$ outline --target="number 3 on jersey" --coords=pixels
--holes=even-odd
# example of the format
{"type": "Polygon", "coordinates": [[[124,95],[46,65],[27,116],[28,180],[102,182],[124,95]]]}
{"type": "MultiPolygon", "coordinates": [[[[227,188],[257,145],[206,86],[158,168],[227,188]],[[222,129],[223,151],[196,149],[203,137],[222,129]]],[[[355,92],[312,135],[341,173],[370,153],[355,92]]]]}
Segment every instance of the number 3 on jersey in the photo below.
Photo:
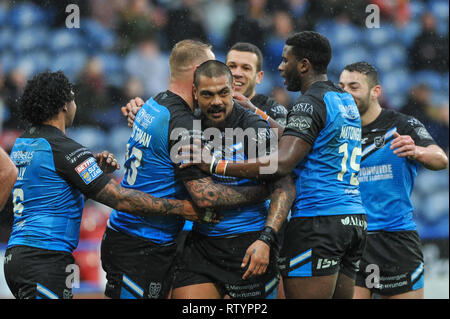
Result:
{"type": "MultiPolygon", "coordinates": [[[[356,158],[361,155],[361,148],[359,147],[355,147],[352,152],[350,160],[350,166],[352,170],[354,170],[351,175],[350,182],[351,185],[357,185],[359,184],[358,177],[358,173],[360,168],[360,164],[356,162],[356,158]]],[[[338,173],[337,178],[339,181],[343,181],[344,174],[347,172],[348,149],[348,143],[343,143],[339,148],[339,153],[344,153],[341,164],[341,171],[338,173]]]]}
{"type": "Polygon", "coordinates": [[[127,144],[127,152],[128,156],[126,160],[127,162],[130,161],[129,168],[127,168],[126,177],[127,182],[129,185],[133,185],[136,181],[138,171],[138,167],[141,165],[142,155],[142,150],[136,147],[132,147],[131,152],[129,148],[130,146],[131,145],[127,144]]]}

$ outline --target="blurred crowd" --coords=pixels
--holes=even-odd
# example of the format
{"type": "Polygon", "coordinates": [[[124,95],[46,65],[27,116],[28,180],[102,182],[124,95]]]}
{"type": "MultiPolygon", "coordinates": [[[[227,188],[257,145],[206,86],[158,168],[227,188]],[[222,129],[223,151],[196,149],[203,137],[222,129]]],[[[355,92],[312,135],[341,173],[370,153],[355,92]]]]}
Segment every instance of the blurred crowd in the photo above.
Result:
{"type": "MultiPolygon", "coordinates": [[[[249,41],[260,47],[264,54],[265,78],[258,91],[272,96],[287,106],[296,97],[285,91],[277,71],[284,40],[292,31],[315,30],[327,35],[333,47],[333,58],[329,70],[329,77],[336,82],[341,69],[347,64],[359,60],[367,60],[378,67],[384,91],[384,107],[399,109],[416,116],[425,123],[441,146],[448,149],[448,2],[441,0],[420,1],[386,0],[359,1],[339,0],[139,0],[0,1],[0,119],[4,130],[22,129],[16,113],[16,102],[28,78],[45,69],[62,69],[76,85],[76,101],[79,109],[74,125],[74,133],[79,137],[89,137],[89,130],[110,133],[125,126],[118,110],[129,98],[136,96],[148,97],[166,88],[168,83],[168,52],[177,41],[186,38],[196,38],[213,44],[218,60],[224,60],[227,49],[237,41],[249,41]],[[367,20],[372,12],[366,8],[371,4],[377,4],[380,13],[379,28],[368,28],[367,20]],[[69,3],[79,7],[79,28],[67,28],[72,11],[66,9],[69,3]],[[80,126],[88,130],[75,132],[80,126]]],[[[0,144],[6,143],[7,138],[2,137],[0,144]]],[[[104,141],[99,137],[97,145],[104,141]]]]}

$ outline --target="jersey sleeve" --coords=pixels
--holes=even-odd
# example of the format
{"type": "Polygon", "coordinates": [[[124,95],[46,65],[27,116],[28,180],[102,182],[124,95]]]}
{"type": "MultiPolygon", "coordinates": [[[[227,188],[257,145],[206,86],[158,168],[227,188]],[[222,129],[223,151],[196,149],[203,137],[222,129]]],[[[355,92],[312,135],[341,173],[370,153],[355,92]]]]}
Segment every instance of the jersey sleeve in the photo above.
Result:
{"type": "Polygon", "coordinates": [[[251,101],[255,105],[280,124],[280,125],[285,126],[286,124],[286,117],[288,112],[284,106],[279,103],[274,99],[273,99],[261,94],[257,94],[251,101]]]}
{"type": "Polygon", "coordinates": [[[296,136],[304,140],[310,144],[313,145],[318,135],[325,125],[326,121],[326,104],[317,102],[317,101],[309,96],[302,96],[292,107],[287,116],[286,124],[283,136],[287,135],[296,136]]]}
{"type": "Polygon", "coordinates": [[[264,120],[259,116],[249,112],[246,118],[246,124],[243,126],[247,129],[253,129],[255,134],[246,135],[247,138],[245,148],[247,158],[252,158],[267,155],[276,149],[277,145],[277,138],[267,121],[264,120]]]}
{"type": "Polygon", "coordinates": [[[401,135],[410,135],[414,142],[417,146],[426,147],[430,145],[436,144],[436,143],[425,127],[420,121],[415,118],[411,116],[405,116],[405,115],[400,118],[398,125],[398,133],[401,135]]]}
{"type": "Polygon", "coordinates": [[[268,99],[268,103],[267,114],[273,119],[281,125],[284,126],[286,125],[286,119],[288,112],[285,107],[274,100],[272,99],[268,99]]]}
{"type": "Polygon", "coordinates": [[[182,182],[204,178],[210,176],[201,171],[197,166],[192,166],[182,169],[179,168],[182,163],[173,162],[173,156],[182,145],[188,145],[193,143],[194,139],[202,139],[201,123],[200,119],[197,119],[194,115],[187,111],[176,108],[171,115],[171,118],[169,128],[169,149],[175,169],[175,177],[182,182]]]}
{"type": "Polygon", "coordinates": [[[58,175],[59,175],[69,183],[73,184],[78,189],[86,196],[91,197],[97,194],[109,182],[111,178],[101,170],[93,154],[88,149],[68,138],[60,137],[52,141],[52,147],[55,169],[58,175]]]}

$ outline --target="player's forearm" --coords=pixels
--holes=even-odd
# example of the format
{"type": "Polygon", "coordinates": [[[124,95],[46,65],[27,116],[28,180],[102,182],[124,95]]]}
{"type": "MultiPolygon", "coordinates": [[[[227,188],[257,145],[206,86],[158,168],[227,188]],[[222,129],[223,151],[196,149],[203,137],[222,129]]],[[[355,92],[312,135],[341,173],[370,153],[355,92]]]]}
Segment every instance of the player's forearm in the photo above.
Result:
{"type": "Polygon", "coordinates": [[[278,152],[271,153],[272,154],[254,159],[237,162],[228,162],[226,168],[226,175],[242,178],[256,179],[266,181],[273,181],[288,175],[292,171],[292,167],[285,161],[280,158],[278,152]]]}
{"type": "Polygon", "coordinates": [[[16,167],[7,154],[7,153],[2,150],[4,149],[0,149],[0,161],[1,165],[0,170],[0,179],[2,186],[0,189],[0,211],[4,207],[10,195],[12,189],[16,181],[18,175],[18,171],[16,167]]]}
{"type": "Polygon", "coordinates": [[[274,182],[273,186],[273,190],[270,196],[270,200],[271,200],[268,214],[265,226],[269,226],[277,232],[280,230],[288,215],[296,196],[296,192],[294,183],[292,177],[288,175],[274,182]]]}
{"type": "Polygon", "coordinates": [[[214,183],[211,178],[203,178],[201,179],[185,182],[186,187],[192,199],[197,206],[201,208],[230,209],[262,202],[268,195],[267,189],[264,185],[250,186],[230,186],[214,183]]]}
{"type": "Polygon", "coordinates": [[[424,165],[427,169],[434,170],[440,170],[444,169],[448,167],[448,158],[444,151],[440,147],[436,145],[431,145],[427,147],[416,146],[416,153],[415,160],[424,165]]]}
{"type": "Polygon", "coordinates": [[[112,179],[101,191],[91,198],[110,207],[120,211],[146,217],[153,215],[182,215],[184,208],[184,201],[167,199],[154,197],[141,191],[123,188],[112,179]]]}

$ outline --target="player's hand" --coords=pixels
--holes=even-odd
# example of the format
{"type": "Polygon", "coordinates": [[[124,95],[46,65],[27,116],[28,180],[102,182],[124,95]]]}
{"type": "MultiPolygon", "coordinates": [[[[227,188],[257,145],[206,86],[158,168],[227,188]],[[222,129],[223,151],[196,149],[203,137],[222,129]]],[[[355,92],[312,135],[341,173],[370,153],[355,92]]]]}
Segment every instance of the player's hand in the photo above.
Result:
{"type": "Polygon", "coordinates": [[[97,153],[95,156],[95,160],[96,159],[99,166],[102,170],[104,173],[109,174],[114,172],[115,171],[120,169],[120,165],[117,160],[113,154],[105,150],[101,153],[97,153]]]}
{"type": "Polygon", "coordinates": [[[242,94],[237,92],[234,92],[233,94],[233,98],[239,102],[239,104],[240,104],[248,109],[252,112],[254,112],[256,108],[249,98],[248,98],[242,94]]]}
{"type": "Polygon", "coordinates": [[[415,160],[417,156],[417,149],[414,140],[408,135],[401,135],[395,131],[394,136],[394,140],[392,140],[390,148],[393,152],[395,154],[399,157],[407,157],[410,159],[415,160]]]}
{"type": "Polygon", "coordinates": [[[193,144],[185,145],[181,146],[178,151],[177,160],[179,162],[181,162],[180,168],[184,168],[195,165],[196,166],[206,173],[209,173],[210,166],[212,161],[211,149],[207,146],[203,147],[201,141],[198,139],[194,139],[193,144]]]}
{"type": "Polygon", "coordinates": [[[137,98],[132,99],[128,102],[126,106],[122,107],[121,108],[122,115],[127,118],[128,126],[132,128],[134,121],[136,115],[139,110],[145,103],[140,97],[135,97],[137,98]]]}
{"type": "Polygon", "coordinates": [[[242,277],[242,279],[246,279],[252,277],[261,275],[266,272],[270,257],[270,247],[264,242],[260,240],[256,240],[247,250],[240,268],[245,268],[249,264],[248,268],[242,277]]]}
{"type": "Polygon", "coordinates": [[[217,223],[221,221],[223,217],[211,209],[206,209],[206,210],[198,208],[193,202],[189,200],[185,200],[182,211],[180,215],[187,220],[195,222],[200,222],[217,223]]]}

